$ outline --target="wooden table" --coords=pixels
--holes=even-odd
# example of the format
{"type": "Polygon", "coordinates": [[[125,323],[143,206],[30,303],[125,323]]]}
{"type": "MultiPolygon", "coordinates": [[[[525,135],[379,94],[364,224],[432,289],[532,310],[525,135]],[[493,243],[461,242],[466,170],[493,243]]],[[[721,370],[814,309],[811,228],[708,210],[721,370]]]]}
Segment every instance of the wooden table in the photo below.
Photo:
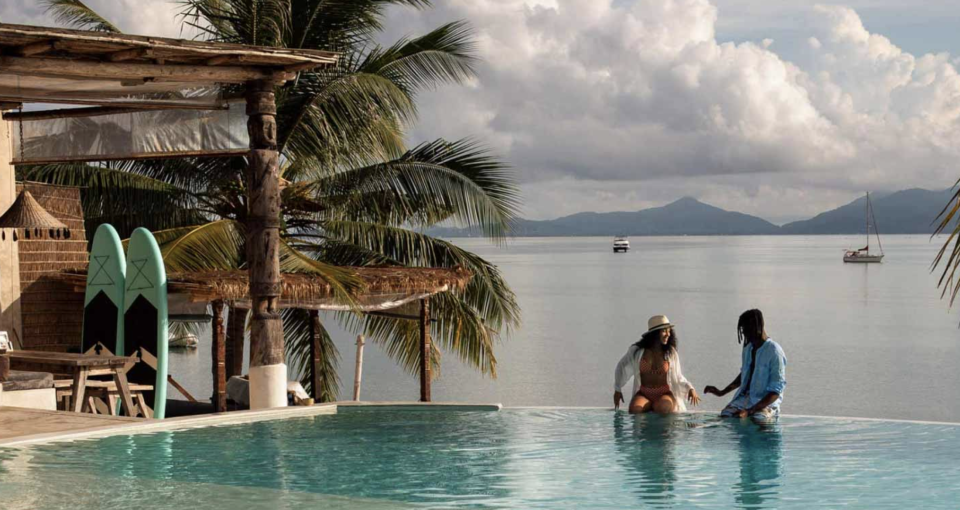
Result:
{"type": "Polygon", "coordinates": [[[6,352],[12,369],[28,371],[43,372],[70,376],[73,380],[71,405],[70,410],[80,413],[82,409],[87,378],[91,376],[104,375],[112,375],[121,396],[122,405],[128,416],[135,416],[129,385],[126,376],[126,366],[137,363],[137,357],[113,356],[103,356],[92,354],[84,354],[21,350],[6,352]]]}

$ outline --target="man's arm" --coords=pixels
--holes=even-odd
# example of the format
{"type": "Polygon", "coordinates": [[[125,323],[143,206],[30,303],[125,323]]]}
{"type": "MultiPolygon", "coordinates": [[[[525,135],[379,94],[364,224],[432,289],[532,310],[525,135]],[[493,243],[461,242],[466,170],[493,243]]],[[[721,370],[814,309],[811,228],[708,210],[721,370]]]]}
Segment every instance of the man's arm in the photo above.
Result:
{"type": "Polygon", "coordinates": [[[780,398],[786,386],[785,373],[786,358],[779,349],[776,356],[769,362],[770,371],[766,389],[767,393],[758,403],[745,410],[748,416],[758,413],[774,403],[780,398]]]}
{"type": "Polygon", "coordinates": [[[770,392],[754,406],[752,406],[746,410],[746,415],[749,416],[757,413],[761,411],[775,402],[780,398],[780,394],[775,392],[770,392]]]}
{"type": "Polygon", "coordinates": [[[708,386],[704,389],[704,393],[711,393],[717,396],[721,397],[727,394],[731,391],[740,387],[741,383],[741,376],[742,375],[738,374],[735,379],[722,390],[717,389],[715,386],[708,386]]]}

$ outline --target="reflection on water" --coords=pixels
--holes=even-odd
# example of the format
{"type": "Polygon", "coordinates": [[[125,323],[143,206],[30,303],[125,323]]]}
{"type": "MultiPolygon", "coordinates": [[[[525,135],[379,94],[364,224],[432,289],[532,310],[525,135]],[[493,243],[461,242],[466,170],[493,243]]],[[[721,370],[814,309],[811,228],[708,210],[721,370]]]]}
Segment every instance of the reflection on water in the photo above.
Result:
{"type": "Polygon", "coordinates": [[[746,509],[777,507],[783,474],[783,452],[782,427],[777,420],[764,422],[749,420],[723,419],[713,416],[676,415],[665,417],[650,415],[635,416],[616,412],[613,419],[613,431],[618,463],[626,473],[625,489],[636,496],[641,507],[674,507],[679,494],[686,492],[686,500],[690,502],[690,491],[698,486],[704,463],[712,462],[728,468],[710,474],[710,483],[703,488],[715,492],[719,486],[728,486],[737,506],[746,509]],[[729,471],[734,477],[725,480],[724,474],[729,471]],[[732,470],[738,465],[738,476],[732,470]]]}
{"type": "Polygon", "coordinates": [[[740,482],[734,485],[733,490],[736,500],[742,508],[768,508],[775,507],[783,472],[783,462],[782,428],[778,421],[767,422],[746,420],[742,421],[730,419],[726,420],[737,437],[739,446],[740,466],[740,482]]]}
{"type": "Polygon", "coordinates": [[[956,509],[960,475],[960,426],[782,417],[779,423],[769,425],[699,414],[636,417],[607,410],[536,409],[482,413],[474,412],[372,411],[48,445],[13,451],[0,449],[0,509],[35,510],[82,508],[156,510],[170,508],[241,510],[416,508],[442,510],[461,508],[556,510],[620,510],[628,508],[777,508],[781,509],[840,508],[862,509],[895,508],[956,509]]]}
{"type": "Polygon", "coordinates": [[[664,417],[653,415],[635,416],[622,413],[614,413],[614,438],[618,453],[618,460],[628,474],[627,489],[636,495],[641,503],[662,506],[673,498],[674,486],[677,480],[674,447],[676,423],[672,417],[664,417]]]}

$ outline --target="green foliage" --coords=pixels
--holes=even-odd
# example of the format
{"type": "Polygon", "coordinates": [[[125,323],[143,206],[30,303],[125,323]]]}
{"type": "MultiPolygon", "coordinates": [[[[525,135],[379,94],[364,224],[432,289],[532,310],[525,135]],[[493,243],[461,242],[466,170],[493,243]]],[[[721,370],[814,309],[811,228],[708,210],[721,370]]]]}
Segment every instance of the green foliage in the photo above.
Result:
{"type": "MultiPolygon", "coordinates": [[[[422,233],[423,229],[440,223],[479,228],[495,243],[504,242],[521,201],[511,169],[474,140],[427,142],[408,150],[404,142],[407,127],[416,121],[416,93],[443,84],[462,84],[474,78],[477,61],[471,29],[463,20],[445,24],[420,37],[403,39],[385,48],[374,42],[389,6],[429,8],[428,0],[185,0],[182,12],[184,24],[198,28],[206,39],[234,43],[336,51],[342,55],[337,65],[305,73],[276,91],[278,140],[283,159],[282,176],[288,183],[282,194],[281,271],[316,274],[330,282],[339,300],[348,304],[359,281],[341,266],[464,267],[475,275],[465,290],[445,292],[431,298],[434,373],[438,373],[443,350],[492,377],[496,377],[495,345],[501,335],[520,324],[520,307],[497,266],[453,244],[422,233]]],[[[155,231],[170,270],[245,268],[246,162],[245,157],[125,162],[101,165],[55,165],[22,169],[23,178],[82,187],[89,228],[103,222],[115,223],[124,236],[140,225],[155,231]]],[[[336,319],[353,331],[364,333],[413,374],[420,363],[418,324],[413,321],[343,312],[336,319]]],[[[298,310],[283,311],[288,363],[301,374],[309,374],[310,358],[309,313],[298,310]]],[[[338,354],[326,328],[321,333],[321,394],[324,401],[338,398],[338,354]]],[[[86,27],[111,25],[77,1],[49,1],[52,10],[66,22],[86,27]]]]}
{"type": "Polygon", "coordinates": [[[87,6],[80,0],[43,0],[43,4],[46,5],[47,11],[53,14],[55,20],[59,23],[83,29],[88,30],[112,33],[120,33],[119,29],[87,6]]]}

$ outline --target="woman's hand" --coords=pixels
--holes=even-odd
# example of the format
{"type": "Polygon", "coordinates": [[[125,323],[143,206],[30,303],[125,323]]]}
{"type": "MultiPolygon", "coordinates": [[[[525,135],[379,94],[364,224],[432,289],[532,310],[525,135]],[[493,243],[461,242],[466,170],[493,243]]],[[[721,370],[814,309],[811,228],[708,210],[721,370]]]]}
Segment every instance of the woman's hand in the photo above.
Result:
{"type": "Polygon", "coordinates": [[[689,402],[692,406],[697,406],[700,402],[700,398],[694,388],[691,388],[688,393],[687,397],[689,402]]]}
{"type": "Polygon", "coordinates": [[[706,394],[713,394],[721,397],[725,394],[724,393],[714,386],[706,386],[704,390],[705,395],[706,394]]]}
{"type": "Polygon", "coordinates": [[[623,400],[623,396],[621,392],[617,391],[618,392],[615,392],[613,397],[615,409],[619,409],[620,403],[622,403],[624,399],[623,400]]]}

